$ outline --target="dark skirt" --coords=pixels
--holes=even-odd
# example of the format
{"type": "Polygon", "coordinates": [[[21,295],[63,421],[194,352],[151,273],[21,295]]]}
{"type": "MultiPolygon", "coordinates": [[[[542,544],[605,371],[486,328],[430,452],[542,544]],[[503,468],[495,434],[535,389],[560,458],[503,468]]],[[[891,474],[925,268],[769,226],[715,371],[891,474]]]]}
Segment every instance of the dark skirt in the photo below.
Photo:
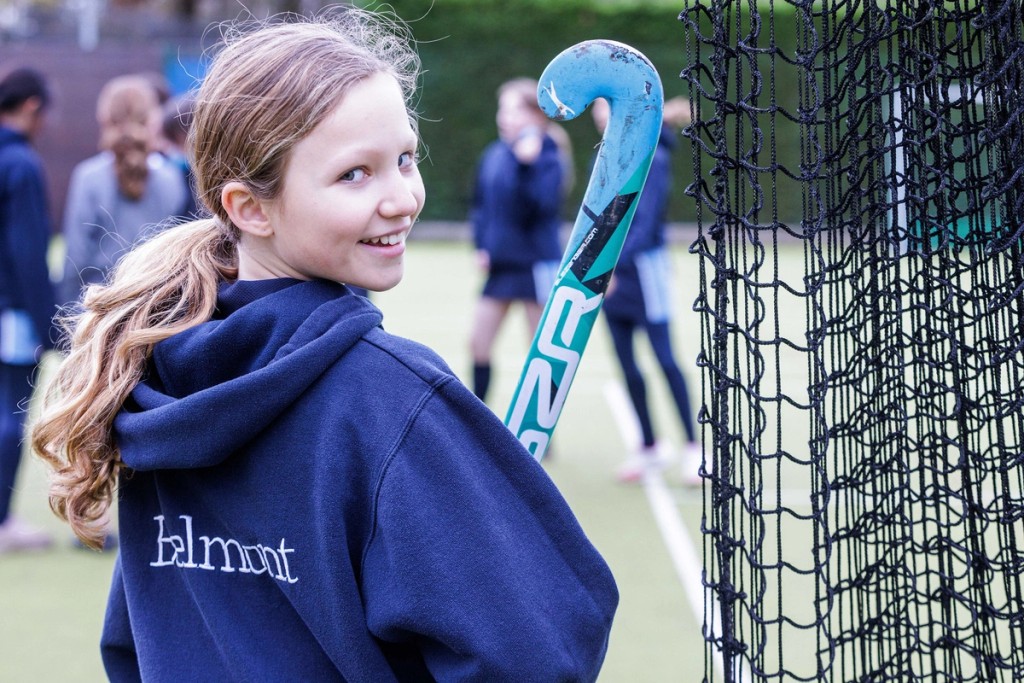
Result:
{"type": "Polygon", "coordinates": [[[484,284],[482,294],[486,297],[501,300],[524,300],[545,303],[553,286],[559,263],[555,261],[544,261],[528,266],[508,266],[492,267],[484,284]]]}

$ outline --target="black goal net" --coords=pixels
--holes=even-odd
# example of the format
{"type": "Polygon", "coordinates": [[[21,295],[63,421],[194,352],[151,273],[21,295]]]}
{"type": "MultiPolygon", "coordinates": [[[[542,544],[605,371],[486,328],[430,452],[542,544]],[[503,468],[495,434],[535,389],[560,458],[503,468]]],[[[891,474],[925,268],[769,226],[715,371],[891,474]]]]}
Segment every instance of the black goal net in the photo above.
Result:
{"type": "Polygon", "coordinates": [[[702,426],[706,450],[703,514],[706,681],[1024,681],[1024,270],[1022,227],[1024,192],[1024,25],[1020,0],[745,0],[689,0],[680,15],[686,56],[681,75],[694,107],[693,121],[683,131],[693,152],[694,181],[688,185],[700,231],[691,248],[701,263],[696,308],[701,315],[702,426]]]}

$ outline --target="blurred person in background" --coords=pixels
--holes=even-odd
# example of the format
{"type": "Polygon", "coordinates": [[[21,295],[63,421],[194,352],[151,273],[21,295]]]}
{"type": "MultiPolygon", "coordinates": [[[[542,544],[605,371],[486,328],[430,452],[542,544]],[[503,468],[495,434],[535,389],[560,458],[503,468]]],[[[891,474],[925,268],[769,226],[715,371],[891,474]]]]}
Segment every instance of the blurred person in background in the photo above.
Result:
{"type": "Polygon", "coordinates": [[[190,193],[180,170],[156,152],[161,116],[158,94],[148,79],[138,74],[114,77],[101,88],[97,103],[97,118],[100,130],[99,153],[79,163],[74,169],[70,179],[63,223],[63,231],[67,250],[64,274],[61,286],[61,304],[76,304],[85,286],[102,281],[118,258],[150,230],[160,229],[170,224],[169,218],[185,215],[190,193]]]}
{"type": "Polygon", "coordinates": [[[499,86],[497,117],[498,138],[485,149],[478,165],[470,217],[478,263],[487,276],[473,318],[470,346],[473,365],[472,388],[477,397],[486,401],[492,374],[492,349],[501,326],[514,302],[524,306],[531,337],[535,332],[547,298],[553,285],[562,254],[559,232],[561,206],[571,175],[566,160],[569,139],[540,109],[537,99],[537,81],[518,77],[499,86]]]}
{"type": "MultiPolygon", "coordinates": [[[[672,350],[670,323],[672,315],[672,284],[670,255],[666,245],[666,219],[671,186],[671,154],[676,144],[676,131],[691,120],[690,105],[686,98],[676,97],[664,103],[664,122],[650,170],[604,301],[603,310],[615,351],[641,431],[642,441],[618,471],[617,478],[624,482],[640,481],[646,469],[666,467],[675,458],[657,442],[647,396],[647,384],[634,353],[634,336],[639,329],[645,331],[671,393],[686,439],[682,455],[682,478],[685,483],[698,484],[702,452],[697,436],[687,384],[672,350]]],[[[607,125],[610,109],[607,100],[597,99],[591,107],[596,128],[603,133],[607,125]]]]}
{"type": "Polygon", "coordinates": [[[55,334],[51,334],[52,319],[56,311],[54,291],[50,281],[46,257],[52,228],[47,206],[47,193],[42,163],[31,145],[40,132],[51,97],[46,79],[34,69],[18,68],[7,73],[0,81],[0,554],[49,546],[52,541],[50,535],[11,515],[11,506],[21,455],[27,405],[41,353],[53,347],[55,334]]]}

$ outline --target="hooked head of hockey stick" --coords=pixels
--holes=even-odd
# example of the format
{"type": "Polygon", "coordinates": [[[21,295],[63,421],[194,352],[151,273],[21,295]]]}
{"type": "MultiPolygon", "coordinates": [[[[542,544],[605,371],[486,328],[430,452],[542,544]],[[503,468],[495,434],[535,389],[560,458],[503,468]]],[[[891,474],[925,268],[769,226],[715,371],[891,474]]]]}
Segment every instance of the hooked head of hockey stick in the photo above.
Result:
{"type": "Polygon", "coordinates": [[[609,120],[587,189],[556,278],[506,418],[507,425],[538,461],[543,457],[599,310],[649,169],[661,131],[663,99],[662,83],[650,61],[628,45],[606,40],[585,41],[560,53],[543,72],[538,85],[538,103],[551,119],[568,120],[577,117],[598,97],[609,100],[609,120]]]}

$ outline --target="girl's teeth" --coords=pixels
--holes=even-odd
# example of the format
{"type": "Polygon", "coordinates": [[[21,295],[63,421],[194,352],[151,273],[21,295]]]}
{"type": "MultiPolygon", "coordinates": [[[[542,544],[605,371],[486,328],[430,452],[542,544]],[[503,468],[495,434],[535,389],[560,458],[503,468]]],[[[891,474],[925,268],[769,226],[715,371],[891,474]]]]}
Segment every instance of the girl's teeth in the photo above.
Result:
{"type": "Polygon", "coordinates": [[[391,245],[399,243],[401,240],[401,236],[396,234],[373,238],[365,241],[366,243],[371,244],[391,245]]]}

